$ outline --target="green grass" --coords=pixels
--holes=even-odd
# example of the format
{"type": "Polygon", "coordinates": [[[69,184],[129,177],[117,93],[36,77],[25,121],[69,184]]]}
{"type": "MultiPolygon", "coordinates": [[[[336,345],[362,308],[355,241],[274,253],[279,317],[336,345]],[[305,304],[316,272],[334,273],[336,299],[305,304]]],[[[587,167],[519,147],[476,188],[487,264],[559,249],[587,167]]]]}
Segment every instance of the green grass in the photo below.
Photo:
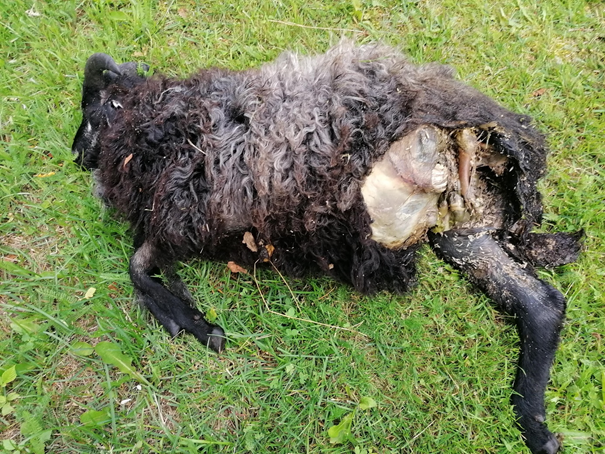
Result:
{"type": "Polygon", "coordinates": [[[578,263],[539,273],[568,296],[568,316],[546,397],[549,427],[565,436],[566,453],[604,452],[605,432],[605,151],[605,34],[604,5],[599,1],[565,0],[548,2],[473,0],[381,1],[257,0],[205,1],[16,0],[0,2],[0,375],[0,397],[10,397],[0,417],[0,452],[69,453],[206,452],[352,453],[354,444],[331,445],[327,431],[353,410],[363,396],[374,398],[378,407],[355,412],[352,433],[359,453],[487,453],[526,452],[509,403],[517,353],[516,332],[480,293],[426,249],[422,252],[419,283],[408,295],[363,297],[328,279],[286,281],[268,270],[257,274],[258,287],[250,275],[232,275],[223,264],[196,262],[183,266],[182,273],[203,310],[214,312],[231,337],[226,354],[214,356],[188,335],[173,340],[134,303],[126,269],[132,243],[127,229],[91,195],[91,177],[73,165],[69,146],[80,120],[79,105],[84,60],[93,52],[105,51],[120,61],[143,60],[164,73],[186,75],[199,66],[217,65],[237,69],[262,64],[286,49],[320,53],[344,34],[361,42],[379,40],[398,46],[417,62],[437,60],[457,67],[460,77],[512,109],[532,115],[551,140],[550,171],[542,186],[546,208],[544,230],[586,230],[585,249],[578,263]],[[96,352],[75,349],[77,341],[96,346],[101,340],[116,343],[144,378],[143,384],[101,358],[96,352]]]}

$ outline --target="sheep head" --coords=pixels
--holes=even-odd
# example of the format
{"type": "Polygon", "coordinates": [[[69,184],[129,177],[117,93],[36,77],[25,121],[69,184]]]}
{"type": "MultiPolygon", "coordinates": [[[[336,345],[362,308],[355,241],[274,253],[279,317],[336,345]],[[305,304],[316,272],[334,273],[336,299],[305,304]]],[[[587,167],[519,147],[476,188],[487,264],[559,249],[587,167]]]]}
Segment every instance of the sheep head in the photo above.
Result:
{"type": "Polygon", "coordinates": [[[122,108],[121,100],[122,96],[135,86],[144,82],[146,78],[143,74],[149,70],[148,65],[129,62],[118,65],[111,56],[103,53],[95,53],[87,60],[83,82],[81,106],[83,117],[72,144],[72,152],[76,157],[76,162],[86,169],[96,168],[99,151],[98,137],[100,128],[110,124],[115,117],[117,109],[122,108]]]}

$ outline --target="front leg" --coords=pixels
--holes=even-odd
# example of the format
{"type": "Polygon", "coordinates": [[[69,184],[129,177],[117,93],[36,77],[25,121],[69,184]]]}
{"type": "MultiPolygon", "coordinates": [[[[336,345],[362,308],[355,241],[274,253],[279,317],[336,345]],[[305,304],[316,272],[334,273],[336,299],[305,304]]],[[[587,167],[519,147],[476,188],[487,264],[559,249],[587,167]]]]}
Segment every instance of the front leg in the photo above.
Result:
{"type": "MultiPolygon", "coordinates": [[[[148,242],[144,242],[136,251],[130,262],[130,275],[138,298],[150,311],[171,335],[175,336],[182,330],[192,333],[199,341],[216,352],[221,352],[225,346],[225,334],[223,329],[219,326],[208,323],[201,312],[183,300],[182,295],[176,295],[167,289],[160,280],[151,276],[154,270],[171,268],[160,265],[161,255],[157,248],[148,242]]],[[[173,281],[172,286],[184,286],[180,280],[173,281]]],[[[189,295],[188,291],[185,296],[189,295]]],[[[179,292],[183,289],[179,288],[179,292]]]]}
{"type": "Polygon", "coordinates": [[[565,299],[559,291],[535,276],[529,264],[521,264],[510,258],[487,230],[471,229],[467,230],[451,230],[441,234],[431,234],[431,243],[436,252],[446,260],[467,274],[470,279],[495,301],[500,309],[515,317],[520,339],[520,355],[514,387],[515,393],[511,399],[527,445],[533,454],[554,454],[559,450],[560,444],[556,437],[549,431],[545,423],[544,393],[549,379],[550,368],[553,362],[565,313],[565,299]]]}

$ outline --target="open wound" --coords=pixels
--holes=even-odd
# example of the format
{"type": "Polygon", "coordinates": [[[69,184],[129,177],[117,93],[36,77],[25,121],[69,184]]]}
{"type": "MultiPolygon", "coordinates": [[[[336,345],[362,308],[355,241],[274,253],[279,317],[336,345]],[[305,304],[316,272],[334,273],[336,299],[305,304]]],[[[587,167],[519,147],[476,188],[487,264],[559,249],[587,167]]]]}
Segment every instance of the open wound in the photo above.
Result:
{"type": "MultiPolygon", "coordinates": [[[[507,157],[497,152],[486,143],[479,140],[474,130],[469,128],[449,131],[432,126],[422,126],[391,145],[388,151],[375,165],[364,181],[361,190],[366,205],[372,219],[372,239],[390,248],[401,248],[417,242],[425,236],[428,230],[445,231],[455,227],[460,228],[488,226],[499,228],[502,223],[502,208],[504,195],[499,193],[498,188],[480,176],[476,169],[488,168],[492,177],[496,179],[506,171],[507,157]]],[[[478,132],[488,137],[487,128],[478,132]]]]}

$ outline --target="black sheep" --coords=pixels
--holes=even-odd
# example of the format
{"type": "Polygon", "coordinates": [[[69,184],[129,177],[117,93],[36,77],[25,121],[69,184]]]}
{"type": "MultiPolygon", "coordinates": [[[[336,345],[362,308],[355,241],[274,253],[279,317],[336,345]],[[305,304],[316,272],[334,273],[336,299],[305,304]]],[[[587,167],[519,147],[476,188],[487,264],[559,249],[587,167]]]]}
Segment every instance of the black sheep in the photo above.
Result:
{"type": "Polygon", "coordinates": [[[83,118],[72,148],[80,164],[94,170],[100,196],[129,220],[135,235],[135,252],[130,263],[130,274],[137,296],[172,335],[187,330],[214,351],[224,350],[224,330],[205,321],[186,288],[173,271],[176,262],[196,257],[250,264],[269,260],[278,269],[294,277],[318,271],[350,284],[365,294],[380,290],[405,291],[413,281],[415,252],[426,239],[440,256],[464,272],[503,311],[515,317],[522,347],[512,400],[527,444],[533,453],[555,453],[561,445],[545,424],[544,394],[565,314],[565,299],[559,291],[536,277],[532,266],[557,266],[577,259],[579,235],[529,233],[541,220],[542,206],[536,183],[545,173],[546,150],[543,136],[531,125],[530,118],[506,110],[481,93],[455,80],[449,67],[434,64],[415,66],[391,48],[378,45],[355,46],[345,41],[321,56],[305,57],[289,53],[260,68],[237,72],[221,69],[204,69],[186,79],[140,76],[134,63],[118,65],[106,54],[94,54],[86,63],[82,102],[83,118]],[[167,278],[165,283],[154,275],[160,270],[167,278]]]}

